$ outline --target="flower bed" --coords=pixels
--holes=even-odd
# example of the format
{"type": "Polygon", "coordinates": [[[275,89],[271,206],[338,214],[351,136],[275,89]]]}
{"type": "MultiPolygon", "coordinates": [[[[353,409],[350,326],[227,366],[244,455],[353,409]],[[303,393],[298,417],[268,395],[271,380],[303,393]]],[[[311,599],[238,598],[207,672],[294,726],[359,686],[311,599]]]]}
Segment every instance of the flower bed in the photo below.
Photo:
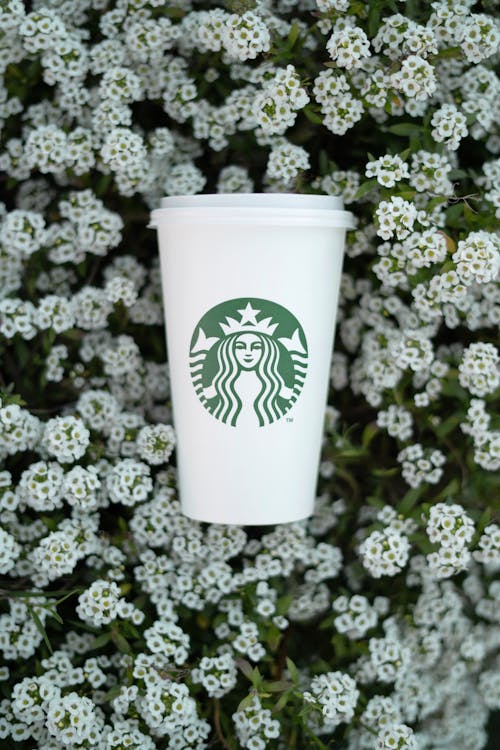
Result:
{"type": "Polygon", "coordinates": [[[1,73],[0,338],[0,638],[0,745],[28,750],[199,749],[479,750],[487,747],[489,714],[500,708],[498,471],[500,464],[498,324],[500,320],[499,165],[499,81],[494,71],[500,35],[492,1],[232,0],[218,5],[194,0],[50,0],[28,3],[4,0],[0,4],[1,73]],[[358,224],[348,235],[315,514],[305,521],[272,527],[219,526],[193,522],[180,513],[156,240],[146,223],[162,196],[201,192],[290,192],[341,195],[358,224]]]}

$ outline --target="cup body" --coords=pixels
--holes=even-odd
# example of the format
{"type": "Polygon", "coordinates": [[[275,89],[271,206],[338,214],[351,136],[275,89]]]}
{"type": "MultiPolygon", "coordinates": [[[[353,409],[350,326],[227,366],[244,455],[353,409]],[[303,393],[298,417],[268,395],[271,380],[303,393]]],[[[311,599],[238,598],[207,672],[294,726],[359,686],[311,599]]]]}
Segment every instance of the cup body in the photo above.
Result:
{"type": "Polygon", "coordinates": [[[295,521],[307,517],[313,510],[323,430],[346,229],[353,227],[351,214],[342,210],[341,199],[324,196],[273,194],[219,194],[165,198],[152,215],[151,224],[158,232],[174,423],[177,435],[177,458],[180,502],[184,513],[195,520],[226,524],[261,525],[295,521]]]}

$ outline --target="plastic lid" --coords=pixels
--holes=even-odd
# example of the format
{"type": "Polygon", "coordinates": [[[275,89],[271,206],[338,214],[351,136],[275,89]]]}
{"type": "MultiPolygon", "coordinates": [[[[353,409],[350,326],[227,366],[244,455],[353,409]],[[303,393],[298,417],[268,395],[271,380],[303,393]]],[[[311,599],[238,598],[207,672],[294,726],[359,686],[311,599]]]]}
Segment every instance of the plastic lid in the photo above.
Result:
{"type": "Polygon", "coordinates": [[[152,211],[149,227],[153,228],[168,224],[192,224],[201,223],[207,225],[217,224],[234,225],[317,226],[345,229],[353,229],[355,225],[353,213],[343,210],[343,199],[338,196],[278,193],[219,193],[212,194],[169,196],[162,199],[160,208],[152,211]]]}
{"type": "Polygon", "coordinates": [[[162,198],[161,208],[201,208],[205,207],[220,208],[250,208],[336,210],[343,210],[343,199],[338,196],[333,196],[287,193],[218,193],[214,194],[204,194],[171,196],[162,198]]]}

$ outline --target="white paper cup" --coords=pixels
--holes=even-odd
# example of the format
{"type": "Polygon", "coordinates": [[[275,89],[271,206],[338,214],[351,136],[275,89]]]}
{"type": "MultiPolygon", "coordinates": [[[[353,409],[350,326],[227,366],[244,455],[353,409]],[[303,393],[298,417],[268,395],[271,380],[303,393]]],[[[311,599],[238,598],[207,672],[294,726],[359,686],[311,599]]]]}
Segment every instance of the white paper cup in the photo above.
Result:
{"type": "Polygon", "coordinates": [[[158,230],[174,423],[177,435],[177,457],[180,499],[183,512],[195,520],[224,524],[259,525],[297,521],[313,513],[346,230],[353,227],[353,215],[343,210],[341,198],[292,194],[214,194],[163,198],[161,208],[153,211],[150,225],[158,230]]]}

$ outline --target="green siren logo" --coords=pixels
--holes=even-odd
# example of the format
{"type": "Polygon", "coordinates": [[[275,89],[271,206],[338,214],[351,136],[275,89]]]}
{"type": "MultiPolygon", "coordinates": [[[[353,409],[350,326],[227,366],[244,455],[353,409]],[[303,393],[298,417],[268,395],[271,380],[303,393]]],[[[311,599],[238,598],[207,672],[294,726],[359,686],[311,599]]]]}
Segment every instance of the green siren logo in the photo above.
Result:
{"type": "Polygon", "coordinates": [[[276,421],[288,412],[297,399],[302,389],[306,374],[308,350],[304,331],[295,317],[284,307],[268,300],[253,298],[239,298],[224,302],[210,309],[200,320],[193,333],[190,348],[190,368],[193,385],[202,404],[213,416],[229,426],[249,425],[264,426],[276,421]]]}

